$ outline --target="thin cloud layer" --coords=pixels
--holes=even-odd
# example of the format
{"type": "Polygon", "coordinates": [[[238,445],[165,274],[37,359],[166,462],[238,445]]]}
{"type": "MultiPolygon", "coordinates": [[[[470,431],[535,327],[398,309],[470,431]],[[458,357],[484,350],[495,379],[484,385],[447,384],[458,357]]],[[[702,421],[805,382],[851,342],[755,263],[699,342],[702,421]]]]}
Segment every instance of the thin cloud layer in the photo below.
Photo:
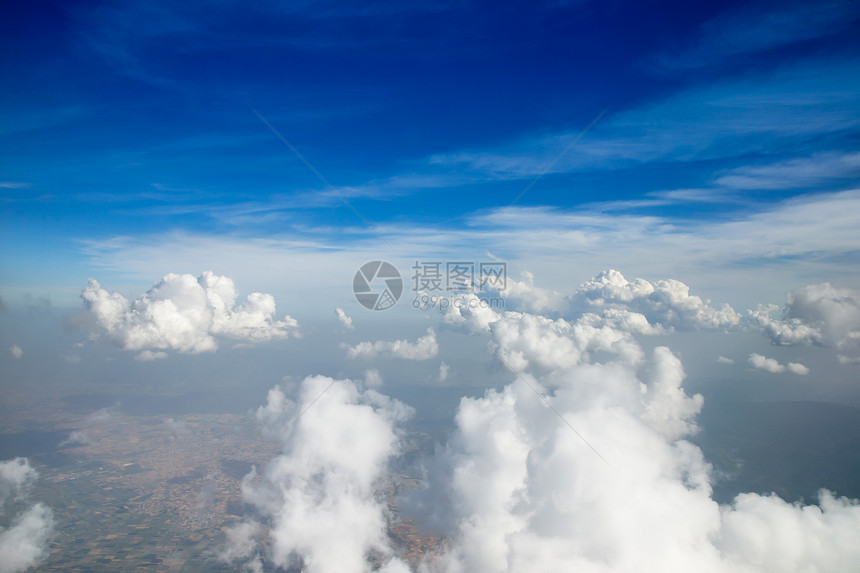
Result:
{"type": "MultiPolygon", "coordinates": [[[[24,571],[44,560],[47,556],[49,540],[53,534],[54,522],[52,509],[39,502],[28,506],[13,516],[8,527],[0,527],[0,573],[16,573],[24,571]]],[[[30,464],[28,458],[18,458],[0,462],[0,512],[4,521],[7,521],[7,504],[26,502],[29,492],[39,475],[30,464]]]]}
{"type": "Polygon", "coordinates": [[[109,293],[93,278],[81,294],[88,315],[92,318],[97,332],[116,342],[124,349],[140,351],[139,360],[152,360],[165,357],[157,350],[173,350],[184,353],[212,352],[218,348],[217,337],[223,337],[250,343],[287,338],[298,333],[296,320],[287,315],[280,321],[273,319],[276,311],[274,298],[270,294],[250,293],[242,304],[236,305],[238,293],[231,279],[206,271],[198,279],[189,274],[168,274],[151,289],[137,299],[130,301],[117,292],[109,293]]]}

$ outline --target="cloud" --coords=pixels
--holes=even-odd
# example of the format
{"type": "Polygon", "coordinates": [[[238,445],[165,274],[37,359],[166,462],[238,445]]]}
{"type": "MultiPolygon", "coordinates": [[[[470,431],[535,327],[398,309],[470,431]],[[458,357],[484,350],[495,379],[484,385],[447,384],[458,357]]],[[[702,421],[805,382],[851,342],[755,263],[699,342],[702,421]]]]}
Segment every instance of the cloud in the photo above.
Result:
{"type": "Polygon", "coordinates": [[[33,184],[26,182],[20,182],[0,181],[0,188],[9,189],[29,189],[33,184]]]}
{"type": "MultiPolygon", "coordinates": [[[[243,499],[255,506],[266,521],[264,527],[272,546],[268,561],[279,567],[301,566],[310,573],[336,571],[366,571],[366,559],[372,553],[382,558],[392,570],[407,570],[393,554],[386,532],[387,511],[373,494],[391,458],[399,452],[398,426],[412,414],[410,408],[373,390],[362,391],[351,381],[316,376],[307,378],[301,384],[297,402],[289,401],[279,387],[270,391],[266,405],[257,410],[260,422],[282,441],[283,453],[268,463],[260,476],[255,469],[242,481],[243,499]],[[296,419],[292,418],[295,411],[303,414],[296,419]]],[[[252,539],[257,527],[251,522],[232,528],[227,548],[222,554],[232,559],[249,557],[258,545],[252,539]]]]}
{"type": "Polygon", "coordinates": [[[181,420],[176,420],[172,418],[168,418],[163,421],[165,425],[174,435],[178,436],[187,434],[188,432],[187,426],[185,422],[181,420]]]}
{"type": "Polygon", "coordinates": [[[857,125],[860,116],[855,106],[858,85],[851,68],[857,65],[851,60],[809,61],[790,68],[776,68],[770,72],[742,78],[737,77],[690,88],[648,105],[616,112],[601,120],[569,154],[558,155],[580,136],[580,129],[565,133],[543,134],[506,142],[492,149],[468,150],[436,154],[427,161],[432,166],[480,176],[485,180],[526,180],[539,175],[628,168],[639,164],[661,161],[685,163],[694,160],[730,158],[761,150],[763,142],[769,142],[776,149],[782,149],[785,143],[842,131],[857,125]]]}
{"type": "Polygon", "coordinates": [[[781,373],[786,371],[800,375],[807,375],[809,372],[809,368],[802,364],[793,362],[789,362],[787,365],[783,365],[776,360],[753,352],[749,357],[749,362],[754,368],[764,370],[773,373],[781,373]]]}
{"type": "Polygon", "coordinates": [[[81,430],[73,430],[67,438],[60,442],[59,447],[63,447],[69,445],[87,445],[91,444],[91,440],[85,431],[81,430]]]}
{"type": "Polygon", "coordinates": [[[0,555],[4,555],[0,565],[0,573],[15,573],[24,571],[44,560],[47,556],[48,550],[48,543],[53,533],[54,520],[52,510],[42,503],[36,503],[15,517],[8,528],[0,528],[0,555]]]}
{"type": "Polygon", "coordinates": [[[347,348],[347,357],[351,359],[358,358],[392,357],[410,360],[425,360],[435,357],[439,351],[435,333],[432,328],[428,328],[426,334],[412,343],[406,340],[362,342],[352,348],[343,343],[342,348],[347,348]]]}
{"type": "Polygon", "coordinates": [[[804,365],[800,363],[788,362],[787,365],[787,370],[795,374],[802,375],[806,375],[810,372],[809,368],[804,365]]]}
{"type": "Polygon", "coordinates": [[[87,311],[98,331],[128,350],[144,350],[137,359],[148,360],[162,357],[150,349],[173,350],[185,353],[209,352],[217,349],[216,337],[220,336],[246,342],[260,342],[297,335],[297,321],[286,315],[283,321],[274,321],[275,303],[271,294],[251,293],[241,305],[236,306],[237,292],[231,279],[206,271],[198,279],[189,274],[168,274],[143,296],[131,302],[117,292],[109,293],[92,278],[81,295],[87,311]]]}
{"type": "MultiPolygon", "coordinates": [[[[113,406],[102,408],[88,415],[82,422],[83,427],[91,427],[107,423],[114,417],[114,413],[120,406],[119,401],[113,406]]],[[[70,445],[88,445],[92,443],[92,437],[84,430],[73,430],[67,438],[60,442],[59,447],[70,445]]]]}
{"type": "Polygon", "coordinates": [[[780,309],[774,305],[760,306],[757,310],[748,312],[748,320],[770,338],[774,344],[787,345],[793,344],[822,345],[834,348],[844,357],[860,357],[860,291],[855,289],[834,287],[830,282],[802,287],[789,293],[781,318],[774,318],[770,315],[780,309]]]}
{"type": "Polygon", "coordinates": [[[38,477],[38,473],[29,463],[27,458],[18,457],[14,459],[0,462],[0,508],[2,510],[8,500],[18,498],[24,496],[29,490],[38,477]]]}
{"type": "Polygon", "coordinates": [[[365,373],[364,384],[366,388],[373,389],[377,389],[381,388],[384,384],[382,377],[377,369],[368,369],[365,373]]]}
{"type": "Polygon", "coordinates": [[[720,186],[739,189],[787,189],[820,185],[828,180],[839,179],[849,180],[860,172],[860,153],[841,153],[831,152],[814,155],[810,157],[790,159],[775,164],[751,166],[747,166],[730,170],[716,179],[715,183],[720,186]]]}
{"type": "Polygon", "coordinates": [[[10,351],[13,357],[17,359],[21,358],[23,354],[23,350],[16,344],[10,347],[10,351]]]}
{"type": "Polygon", "coordinates": [[[474,294],[461,295],[459,302],[449,306],[443,319],[445,323],[484,336],[489,333],[489,342],[497,357],[506,367],[516,372],[531,370],[543,373],[565,369],[590,360],[593,353],[610,353],[629,363],[635,363],[642,359],[642,352],[631,336],[631,332],[652,331],[645,317],[609,310],[606,319],[588,312],[574,321],[548,318],[544,316],[511,311],[499,313],[489,307],[478,304],[479,300],[474,294]],[[629,330],[618,329],[621,324],[629,330]]]}
{"type": "Polygon", "coordinates": [[[450,368],[448,364],[443,361],[440,364],[439,368],[438,381],[443,383],[448,377],[450,368]]]}
{"type": "Polygon", "coordinates": [[[741,316],[725,303],[717,307],[712,306],[709,302],[689,293],[689,286],[677,280],[660,280],[653,283],[641,278],[629,281],[618,271],[610,269],[583,283],[577,291],[573,298],[578,307],[588,309],[619,308],[639,314],[646,318],[649,324],[665,329],[698,330],[729,330],[737,328],[740,324],[741,316]]]}
{"type": "Polygon", "coordinates": [[[249,558],[255,550],[257,546],[256,538],[262,533],[263,527],[255,521],[244,521],[226,529],[226,533],[227,539],[224,547],[219,553],[219,558],[226,563],[232,563],[236,561],[249,558]]]}
{"type": "Polygon", "coordinates": [[[499,293],[505,297],[506,308],[510,302],[517,309],[538,313],[545,313],[549,311],[562,311],[568,306],[568,302],[564,296],[556,292],[534,286],[534,275],[526,270],[522,275],[523,281],[516,281],[510,278],[506,281],[504,290],[499,293]]]}
{"type": "Polygon", "coordinates": [[[735,362],[733,359],[722,356],[720,356],[715,360],[719,363],[728,364],[734,364],[735,362]]]}
{"type": "Polygon", "coordinates": [[[160,351],[145,350],[135,356],[135,360],[140,361],[154,361],[164,359],[168,357],[167,353],[160,351]]]}
{"type": "MultiPolygon", "coordinates": [[[[486,324],[501,352],[517,346],[523,357],[517,378],[501,390],[490,389],[480,398],[463,397],[456,415],[456,432],[431,463],[432,472],[407,506],[417,499],[432,499],[451,525],[445,544],[422,564],[422,573],[472,571],[495,572],[531,570],[550,571],[571,570],[592,572],[641,571],[643,563],[658,571],[853,571],[860,552],[853,540],[860,532],[860,503],[821,491],[818,505],[790,504],[776,497],[742,493],[729,505],[721,506],[712,499],[712,470],[699,448],[686,439],[697,431],[696,416],[705,404],[701,396],[688,396],[683,387],[684,372],[681,362],[668,348],[658,347],[649,355],[609,344],[602,353],[581,352],[573,359],[562,358],[583,345],[576,341],[581,324],[507,312],[486,324]],[[494,336],[504,321],[517,325],[517,336],[494,336]],[[546,350],[562,346],[562,337],[572,341],[561,353],[546,350]],[[541,362],[534,357],[542,354],[554,356],[541,362]]],[[[464,313],[462,325],[479,325],[464,313]]],[[[611,340],[607,333],[583,332],[611,340]]],[[[618,333],[616,339],[638,346],[618,333]]]]}
{"type": "Polygon", "coordinates": [[[25,502],[30,489],[39,475],[26,458],[16,458],[12,460],[0,462],[0,517],[9,525],[0,528],[0,573],[16,573],[24,571],[44,560],[48,552],[48,543],[53,533],[54,520],[52,510],[40,502],[28,506],[7,521],[6,506],[7,501],[25,502]]]}
{"type": "Polygon", "coordinates": [[[785,367],[776,360],[756,353],[751,353],[748,360],[750,365],[757,369],[761,369],[773,373],[780,373],[785,371],[785,367]]]}
{"type": "Polygon", "coordinates": [[[349,330],[354,330],[354,327],[352,323],[352,319],[346,315],[345,311],[341,308],[336,308],[335,312],[338,319],[345,328],[349,330]]]}
{"type": "Polygon", "coordinates": [[[813,3],[799,2],[782,3],[775,5],[759,2],[745,4],[740,8],[729,9],[704,24],[698,32],[698,43],[683,54],[661,58],[662,64],[671,69],[695,68],[720,63],[732,57],[752,54],[799,42],[806,41],[838,33],[847,28],[860,14],[850,3],[830,0],[813,3]]]}

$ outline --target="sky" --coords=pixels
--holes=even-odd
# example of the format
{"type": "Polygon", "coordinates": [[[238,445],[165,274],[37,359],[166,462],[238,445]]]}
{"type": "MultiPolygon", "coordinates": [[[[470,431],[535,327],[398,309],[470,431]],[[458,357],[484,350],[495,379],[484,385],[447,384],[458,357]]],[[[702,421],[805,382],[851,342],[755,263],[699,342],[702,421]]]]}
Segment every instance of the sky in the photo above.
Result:
{"type": "MultiPolygon", "coordinates": [[[[714,398],[821,401],[860,406],[860,8],[856,2],[480,2],[215,2],[205,7],[157,1],[143,3],[31,2],[7,5],[0,27],[0,348],[6,384],[48,380],[83,384],[119,376],[159,392],[179,383],[225,385],[245,371],[256,379],[260,424],[283,438],[284,451],[245,492],[267,521],[236,526],[222,555],[251,569],[265,562],[286,566],[299,556],[310,570],[360,570],[369,551],[392,554],[371,490],[397,453],[399,431],[417,406],[389,398],[386,385],[411,384],[497,388],[460,402],[453,436],[429,465],[426,496],[458,501],[440,518],[451,542],[443,553],[422,565],[424,571],[521,570],[523,562],[598,571],[632,570],[649,545],[676,538],[655,569],[743,570],[848,570],[850,546],[800,549],[785,531],[757,544],[743,542],[753,521],[850,530],[860,521],[857,503],[834,495],[806,508],[755,493],[728,506],[712,502],[707,464],[691,443],[696,415],[714,398]],[[403,287],[391,309],[368,310],[354,292],[360,266],[386,260],[400,272],[403,287]],[[506,283],[437,291],[419,280],[433,264],[504,265],[506,283]],[[370,452],[362,466],[325,447],[318,459],[306,445],[350,435],[347,411],[372,438],[353,447],[370,452]],[[348,535],[325,527],[353,515],[366,537],[355,538],[341,563],[325,561],[325,545],[348,535]],[[617,526],[624,506],[634,507],[631,527],[671,522],[648,542],[617,526]],[[328,516],[313,504],[321,486],[330,496],[344,481],[353,487],[328,516]],[[318,416],[286,427],[281,420],[318,403],[318,416]],[[276,539],[274,554],[259,557],[253,537],[276,539]],[[602,445],[584,451],[572,418],[602,445]],[[612,480],[591,463],[615,459],[612,480]],[[336,468],[322,486],[312,478],[321,468],[336,468]],[[596,527],[589,533],[575,516],[577,506],[596,527]],[[552,481],[560,470],[578,476],[571,484],[552,481]],[[304,507],[303,519],[283,508],[304,507]],[[618,446],[624,432],[637,439],[618,446]]],[[[12,493],[25,489],[38,471],[20,458],[4,465],[12,493]]],[[[48,520],[44,504],[27,509],[42,525],[21,565],[37,561],[48,520]]],[[[393,285],[367,275],[373,293],[393,285]]],[[[398,572],[407,566],[394,555],[385,567],[398,572]]]]}

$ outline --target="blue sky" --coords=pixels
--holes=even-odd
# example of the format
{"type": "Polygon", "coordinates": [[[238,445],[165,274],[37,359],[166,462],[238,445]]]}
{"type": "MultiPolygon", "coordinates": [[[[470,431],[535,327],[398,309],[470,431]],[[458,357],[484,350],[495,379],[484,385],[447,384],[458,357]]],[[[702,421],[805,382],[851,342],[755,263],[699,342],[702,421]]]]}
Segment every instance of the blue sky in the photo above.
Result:
{"type": "MultiPolygon", "coordinates": [[[[493,255],[550,269],[517,233],[553,229],[597,228],[609,251],[589,250],[579,280],[610,266],[624,266],[610,247],[664,240],[678,230],[708,235],[716,248],[728,222],[764,229],[799,200],[810,213],[855,187],[860,171],[860,51],[856,2],[641,4],[624,2],[434,3],[261,3],[253,8],[225,1],[203,9],[168,3],[20,3],[2,23],[2,134],[0,172],[4,252],[0,270],[4,299],[13,304],[26,293],[73,305],[88,275],[111,279],[119,287],[146,286],[167,272],[201,272],[201,250],[226,272],[235,269],[236,248],[269,257],[271,248],[298,257],[352,250],[350,269],[374,252],[403,262],[418,256],[493,255]],[[257,112],[315,168],[327,185],[268,128],[257,112]],[[381,242],[355,212],[387,239],[381,242]]],[[[719,265],[775,264],[785,282],[771,281],[774,293],[846,273],[859,250],[855,234],[833,244],[803,246],[827,221],[804,221],[782,254],[775,244],[736,260],[720,259],[719,265]],[[800,260],[786,275],[784,256],[800,260]]],[[[635,258],[630,271],[647,274],[657,260],[635,258]]],[[[686,267],[658,269],[684,276],[686,267]]],[[[264,272],[246,284],[256,290],[264,272]]],[[[569,280],[546,273],[551,284],[569,280]]]]}

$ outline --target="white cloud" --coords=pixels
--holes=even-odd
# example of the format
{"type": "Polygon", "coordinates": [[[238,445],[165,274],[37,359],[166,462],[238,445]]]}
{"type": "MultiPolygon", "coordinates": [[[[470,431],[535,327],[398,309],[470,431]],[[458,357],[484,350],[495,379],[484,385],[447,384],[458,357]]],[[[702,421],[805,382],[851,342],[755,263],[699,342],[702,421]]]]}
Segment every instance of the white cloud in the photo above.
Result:
{"type": "Polygon", "coordinates": [[[345,312],[342,308],[336,308],[335,312],[338,319],[345,328],[349,330],[354,330],[355,328],[353,325],[351,317],[347,316],[345,312]]]}
{"type": "Polygon", "coordinates": [[[19,359],[21,358],[23,354],[23,350],[16,344],[10,347],[10,351],[14,358],[19,359]]]}
{"type": "Polygon", "coordinates": [[[184,435],[188,433],[187,424],[181,420],[177,420],[173,418],[168,418],[164,420],[166,426],[173,434],[177,436],[184,435]]]}
{"type": "MultiPolygon", "coordinates": [[[[298,408],[284,407],[288,402],[280,387],[270,391],[267,404],[258,411],[259,420],[281,439],[284,452],[268,464],[259,479],[255,469],[244,479],[242,485],[243,498],[254,505],[266,520],[265,529],[271,544],[270,563],[285,568],[301,562],[309,573],[367,570],[366,560],[370,552],[383,556],[393,570],[407,570],[393,555],[386,533],[386,509],[374,496],[375,488],[391,457],[397,454],[399,446],[396,426],[411,415],[411,408],[371,390],[362,391],[349,380],[336,380],[318,376],[304,379],[299,390],[298,408]],[[303,412],[293,423],[292,411],[303,412]]],[[[222,556],[245,558],[255,550],[256,544],[252,542],[254,524],[231,529],[233,534],[222,556]]]]}
{"type": "Polygon", "coordinates": [[[523,281],[508,279],[505,284],[505,289],[499,293],[505,298],[506,307],[513,303],[516,308],[530,312],[543,313],[550,311],[560,311],[568,307],[568,302],[564,296],[556,292],[534,286],[534,274],[525,270],[522,274],[523,281]]]}
{"type": "Polygon", "coordinates": [[[44,560],[47,556],[48,550],[48,543],[53,533],[54,520],[52,510],[42,503],[36,503],[15,517],[9,527],[0,529],[0,555],[4,556],[0,562],[0,573],[15,573],[24,571],[44,560]]]}
{"type": "Polygon", "coordinates": [[[860,357],[860,292],[856,289],[835,287],[829,283],[823,283],[803,287],[789,293],[781,318],[774,318],[770,315],[779,309],[775,305],[761,306],[756,310],[748,312],[748,320],[757,328],[766,334],[776,344],[811,344],[822,345],[834,348],[846,358],[851,356],[860,357]]]}
{"type": "Polygon", "coordinates": [[[366,388],[379,390],[384,384],[384,382],[381,375],[377,369],[369,369],[365,371],[364,384],[366,388]]]}
{"type": "Polygon", "coordinates": [[[728,364],[734,364],[735,362],[733,359],[725,357],[721,355],[715,360],[719,363],[728,364]]]}
{"type": "Polygon", "coordinates": [[[848,179],[860,172],[860,153],[824,153],[808,157],[791,159],[775,164],[748,166],[734,169],[718,177],[715,182],[718,186],[743,189],[785,189],[815,186],[832,179],[848,179]]]}
{"type": "Polygon", "coordinates": [[[130,302],[117,292],[109,293],[92,278],[82,293],[86,308],[99,330],[128,350],[144,350],[137,359],[150,360],[161,357],[159,353],[149,349],[169,349],[187,353],[214,351],[217,347],[216,337],[221,336],[247,342],[256,342],[286,338],[297,333],[297,322],[287,315],[282,322],[274,320],[275,303],[271,294],[251,293],[242,304],[236,306],[237,292],[231,279],[206,271],[198,279],[189,274],[168,274],[140,298],[130,302]]]}
{"type": "Polygon", "coordinates": [[[716,307],[711,305],[709,301],[689,293],[689,286],[677,280],[660,280],[653,283],[641,278],[628,281],[620,272],[610,269],[583,283],[572,298],[578,307],[593,310],[619,308],[640,314],[646,318],[649,324],[665,329],[678,328],[684,330],[729,330],[737,328],[740,323],[741,316],[725,303],[716,307]]]}
{"type": "Polygon", "coordinates": [[[806,375],[810,372],[809,368],[802,364],[801,363],[789,362],[786,367],[788,371],[798,375],[806,375]]]}
{"type": "Polygon", "coordinates": [[[726,557],[727,567],[736,564],[760,571],[793,571],[848,572],[854,570],[860,559],[860,548],[855,542],[860,528],[860,506],[857,501],[834,497],[830,492],[823,490],[819,493],[819,505],[790,504],[773,495],[740,494],[730,507],[721,507],[721,530],[716,544],[726,557]]]}
{"type": "Polygon", "coordinates": [[[784,345],[799,344],[821,344],[823,337],[819,328],[805,324],[802,320],[795,318],[774,319],[771,314],[779,309],[778,305],[770,304],[766,305],[759,305],[757,309],[748,311],[747,318],[749,322],[772,340],[774,344],[784,345]]]}
{"type": "Polygon", "coordinates": [[[439,366],[438,382],[443,382],[447,380],[449,373],[450,368],[448,364],[443,361],[442,361],[439,366]]]}
{"type": "Polygon", "coordinates": [[[549,372],[567,368],[591,360],[591,353],[605,352],[619,356],[622,360],[633,363],[638,362],[642,356],[641,350],[628,332],[622,331],[593,314],[584,315],[574,322],[531,314],[509,311],[498,313],[492,309],[475,303],[480,300],[473,294],[461,295],[459,303],[449,306],[444,317],[445,324],[460,327],[482,336],[486,333],[490,335],[493,348],[499,360],[512,371],[532,370],[542,372],[549,372]]]}
{"type": "Polygon", "coordinates": [[[462,398],[456,417],[457,431],[436,459],[422,495],[428,495],[449,514],[454,530],[440,550],[423,563],[422,572],[501,572],[525,570],[607,572],[642,571],[642,564],[657,571],[853,571],[860,556],[860,547],[854,541],[860,532],[860,503],[821,492],[819,505],[791,505],[775,497],[744,493],[722,508],[711,497],[711,470],[700,449],[684,439],[696,431],[695,417],[704,404],[701,396],[687,396],[682,384],[684,374],[680,360],[666,348],[658,347],[650,356],[631,361],[624,358],[636,352],[617,352],[614,358],[600,364],[583,352],[577,360],[549,359],[557,368],[546,370],[535,358],[562,338],[573,340],[576,325],[508,312],[488,324],[490,333],[506,320],[529,326],[513,338],[493,337],[502,349],[523,336],[536,344],[518,344],[522,351],[521,375],[501,391],[488,390],[482,398],[462,398]]]}
{"type": "Polygon", "coordinates": [[[31,487],[38,477],[38,473],[29,463],[27,458],[18,457],[11,460],[0,462],[0,508],[2,510],[7,500],[23,496],[31,487]]]}
{"type": "Polygon", "coordinates": [[[799,375],[807,375],[810,371],[808,367],[800,363],[790,362],[786,365],[783,365],[776,360],[753,352],[749,357],[749,362],[754,368],[764,370],[773,373],[781,373],[786,371],[799,375]]]}
{"type": "Polygon", "coordinates": [[[91,442],[91,440],[85,431],[81,430],[73,430],[67,438],[60,442],[59,447],[63,447],[69,445],[89,445],[91,442]]]}
{"type": "Polygon", "coordinates": [[[767,371],[773,373],[779,373],[784,372],[786,368],[776,360],[772,358],[769,358],[757,353],[751,353],[748,358],[749,364],[755,368],[767,371]]]}
{"type": "MultiPolygon", "coordinates": [[[[628,277],[670,276],[688,284],[695,279],[700,297],[729,302],[736,308],[752,308],[757,303],[783,296],[781,285],[839,280],[848,285],[860,281],[860,270],[851,263],[860,235],[855,215],[860,209],[860,189],[840,192],[818,193],[770,202],[736,212],[731,216],[692,221],[658,212],[651,215],[622,215],[586,209],[556,209],[545,207],[516,207],[483,212],[467,219],[464,229],[387,223],[376,228],[395,248],[389,260],[403,271],[417,259],[432,260],[443,253],[469,261],[475,248],[505,252],[509,270],[526,267],[541,277],[547,292],[570,292],[570,285],[587,280],[609,260],[628,277]],[[749,273],[750,264],[762,272],[749,273]]],[[[181,233],[90,242],[83,246],[84,253],[111,270],[134,276],[160,274],[164,268],[181,268],[189,265],[216,266],[256,284],[293,306],[314,307],[321,315],[332,311],[318,296],[319,289],[342,288],[341,280],[331,269],[353,267],[356,261],[378,258],[377,238],[365,229],[346,229],[351,249],[345,253],[325,228],[312,228],[303,237],[283,236],[237,240],[228,237],[181,233]],[[285,271],[296,266],[304,270],[298,274],[285,271]]]]}
{"type": "Polygon", "coordinates": [[[347,357],[351,359],[358,358],[392,357],[410,360],[426,360],[436,356],[438,352],[438,346],[433,328],[428,328],[426,334],[412,343],[407,340],[362,342],[352,348],[343,343],[341,347],[347,349],[347,357]]]}
{"type": "Polygon", "coordinates": [[[135,360],[140,361],[154,361],[164,359],[168,357],[167,353],[160,351],[145,350],[135,356],[135,360]]]}
{"type": "MultiPolygon", "coordinates": [[[[53,533],[53,511],[42,503],[34,503],[10,519],[8,526],[0,528],[0,573],[16,573],[24,571],[42,561],[47,555],[49,541],[53,533]]],[[[26,500],[30,489],[39,475],[26,458],[16,458],[12,460],[0,462],[0,512],[4,522],[10,517],[5,514],[7,500],[22,502],[26,500]]]]}
{"type": "Polygon", "coordinates": [[[219,553],[219,558],[228,563],[232,563],[237,560],[250,558],[257,545],[256,537],[263,531],[263,527],[255,521],[247,521],[241,522],[231,527],[227,528],[226,533],[227,538],[225,546],[219,553]]]}

